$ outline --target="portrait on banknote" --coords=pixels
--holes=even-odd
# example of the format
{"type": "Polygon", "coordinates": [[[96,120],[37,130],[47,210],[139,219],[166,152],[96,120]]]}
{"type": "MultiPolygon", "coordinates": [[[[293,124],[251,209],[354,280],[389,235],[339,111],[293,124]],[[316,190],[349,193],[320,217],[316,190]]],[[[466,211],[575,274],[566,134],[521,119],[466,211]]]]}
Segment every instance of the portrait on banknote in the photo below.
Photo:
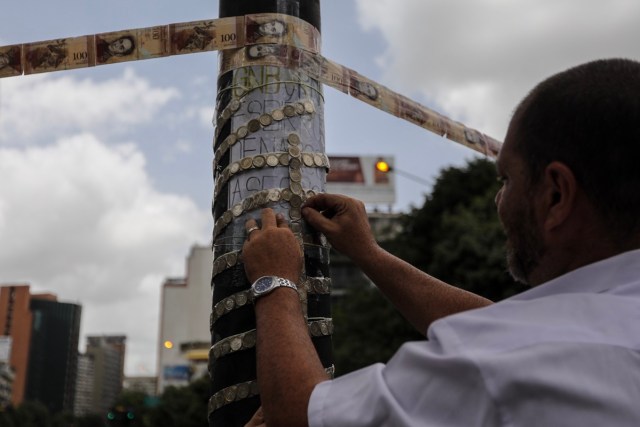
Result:
{"type": "Polygon", "coordinates": [[[215,41],[216,34],[213,22],[200,22],[191,26],[187,26],[180,28],[176,28],[174,34],[172,36],[172,52],[177,53],[199,51],[212,50],[212,45],[215,41]]]}
{"type": "Polygon", "coordinates": [[[248,44],[259,42],[264,38],[269,37],[283,37],[287,32],[287,24],[283,20],[271,18],[264,18],[260,19],[258,15],[253,17],[248,16],[246,20],[246,39],[248,44]]]}
{"type": "Polygon", "coordinates": [[[258,59],[268,57],[287,58],[287,46],[280,45],[274,44],[262,44],[258,45],[253,45],[246,49],[248,59],[258,59]]]}
{"type": "Polygon", "coordinates": [[[365,80],[362,76],[352,73],[350,76],[349,87],[350,85],[350,92],[354,97],[359,98],[365,97],[372,101],[376,101],[378,99],[379,95],[378,89],[370,82],[365,80]]]}
{"type": "Polygon", "coordinates": [[[127,34],[117,36],[116,35],[112,38],[107,35],[96,35],[95,41],[96,53],[96,61],[100,64],[110,62],[116,62],[120,58],[124,58],[133,54],[136,48],[136,39],[133,35],[127,34]]]}
{"type": "Polygon", "coordinates": [[[0,77],[7,76],[18,75],[22,73],[21,50],[21,46],[8,46],[0,49],[0,77]]]}

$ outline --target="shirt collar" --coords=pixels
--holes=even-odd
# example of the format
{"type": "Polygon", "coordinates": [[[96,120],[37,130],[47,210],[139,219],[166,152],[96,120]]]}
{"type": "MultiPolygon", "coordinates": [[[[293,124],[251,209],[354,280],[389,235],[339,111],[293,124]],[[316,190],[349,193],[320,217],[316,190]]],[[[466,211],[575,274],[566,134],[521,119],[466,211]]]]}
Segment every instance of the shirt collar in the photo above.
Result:
{"type": "Polygon", "coordinates": [[[622,253],[582,267],[564,274],[522,293],[509,298],[508,300],[529,300],[556,294],[577,293],[603,293],[611,289],[634,283],[640,287],[640,249],[622,253]]]}

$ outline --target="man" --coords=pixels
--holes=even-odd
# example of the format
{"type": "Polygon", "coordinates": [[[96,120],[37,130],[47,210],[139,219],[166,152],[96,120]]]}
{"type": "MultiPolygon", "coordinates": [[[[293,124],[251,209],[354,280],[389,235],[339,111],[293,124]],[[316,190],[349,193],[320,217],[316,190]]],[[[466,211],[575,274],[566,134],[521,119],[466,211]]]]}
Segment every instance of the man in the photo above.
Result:
{"type": "Polygon", "coordinates": [[[96,48],[98,60],[99,63],[104,63],[113,57],[124,57],[130,55],[134,51],[136,46],[134,37],[130,35],[127,35],[116,38],[110,42],[100,38],[96,38],[96,48]]]}
{"type": "MultiPolygon", "coordinates": [[[[405,344],[386,365],[378,364],[331,381],[327,380],[311,344],[296,292],[283,286],[256,298],[258,373],[264,416],[259,411],[249,425],[295,426],[640,426],[640,175],[640,62],[615,59],[588,63],[562,72],[541,83],[520,103],[512,119],[496,167],[503,184],[496,197],[498,214],[506,232],[509,269],[514,277],[533,286],[531,290],[496,304],[453,288],[409,266],[379,248],[370,233],[362,204],[342,196],[319,195],[309,200],[302,212],[307,222],[326,235],[335,248],[351,258],[420,331],[427,331],[427,341],[405,344]]],[[[263,276],[277,276],[296,282],[301,270],[300,250],[284,219],[265,209],[259,230],[254,220],[247,221],[249,236],[244,248],[245,268],[250,281],[263,276]]]]}

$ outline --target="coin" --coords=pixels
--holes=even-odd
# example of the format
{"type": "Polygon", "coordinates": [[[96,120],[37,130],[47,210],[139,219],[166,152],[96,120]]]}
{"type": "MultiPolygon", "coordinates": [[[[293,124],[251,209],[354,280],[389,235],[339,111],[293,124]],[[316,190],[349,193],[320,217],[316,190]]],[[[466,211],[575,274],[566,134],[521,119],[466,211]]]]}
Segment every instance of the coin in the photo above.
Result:
{"type": "Polygon", "coordinates": [[[238,385],[238,396],[240,399],[244,399],[248,397],[250,392],[250,385],[246,383],[245,383],[238,385]]]}
{"type": "Polygon", "coordinates": [[[291,230],[294,234],[299,233],[302,231],[302,227],[300,223],[297,223],[295,222],[290,224],[290,228],[291,230]]]}
{"type": "Polygon", "coordinates": [[[295,169],[291,168],[289,174],[291,181],[296,182],[301,182],[302,175],[299,169],[295,169]]]}
{"type": "Polygon", "coordinates": [[[235,296],[235,301],[237,306],[244,306],[248,301],[247,294],[245,293],[240,293],[235,296]]]}
{"type": "Polygon", "coordinates": [[[273,154],[268,154],[270,155],[267,155],[266,161],[269,166],[274,167],[278,165],[279,161],[277,156],[273,154]]]}
{"type": "Polygon", "coordinates": [[[237,129],[236,134],[238,139],[243,139],[247,136],[249,132],[247,127],[245,126],[241,126],[237,129]]]}
{"type": "Polygon", "coordinates": [[[296,113],[296,114],[301,115],[305,113],[305,108],[303,104],[299,102],[296,102],[294,106],[296,113]]]}
{"type": "Polygon", "coordinates": [[[290,146],[288,151],[289,153],[292,157],[296,157],[300,156],[301,152],[300,147],[298,146],[290,146]]]}
{"type": "Polygon", "coordinates": [[[236,265],[238,260],[238,253],[235,252],[227,254],[226,263],[226,265],[230,268],[236,265]]]}
{"type": "Polygon", "coordinates": [[[273,121],[273,119],[271,115],[267,114],[263,114],[259,117],[259,121],[262,126],[266,127],[270,125],[273,121]]]}
{"type": "Polygon", "coordinates": [[[319,167],[322,167],[324,164],[323,159],[321,155],[316,153],[316,154],[313,155],[315,165],[319,167]]]}
{"type": "Polygon", "coordinates": [[[312,322],[310,325],[310,327],[311,335],[315,337],[319,336],[321,331],[320,332],[320,328],[317,322],[312,322]]]}
{"type": "Polygon", "coordinates": [[[237,162],[233,162],[235,163],[231,164],[230,169],[229,169],[231,174],[236,174],[240,169],[240,164],[237,162]]]}
{"type": "Polygon", "coordinates": [[[299,172],[302,166],[302,163],[299,158],[295,158],[295,157],[290,160],[289,165],[290,170],[294,170],[299,172]]]}
{"type": "Polygon", "coordinates": [[[228,311],[230,311],[234,309],[235,307],[235,302],[231,299],[226,299],[224,302],[225,309],[228,311]]]}
{"type": "Polygon", "coordinates": [[[253,331],[251,332],[246,333],[242,339],[243,346],[248,349],[254,347],[256,342],[256,339],[255,332],[253,331]]]}
{"type": "Polygon", "coordinates": [[[261,124],[259,120],[255,119],[248,121],[247,127],[249,131],[249,132],[254,133],[260,130],[261,128],[261,124]]]}
{"type": "Polygon", "coordinates": [[[292,195],[292,196],[289,201],[292,207],[295,208],[300,208],[302,205],[302,198],[298,195],[292,195]]]}
{"type": "Polygon", "coordinates": [[[243,213],[243,209],[241,204],[237,204],[232,207],[231,211],[234,217],[238,217],[239,216],[243,213]]]}
{"type": "Polygon", "coordinates": [[[254,167],[258,168],[262,168],[266,163],[266,161],[265,157],[261,155],[256,155],[258,156],[253,157],[253,163],[254,167]]]}
{"type": "Polygon", "coordinates": [[[241,103],[239,100],[235,99],[232,99],[228,106],[233,112],[240,110],[241,103]]]}
{"type": "Polygon", "coordinates": [[[232,114],[231,110],[227,109],[224,109],[221,115],[222,119],[226,121],[227,120],[232,116],[232,114]]]}
{"type": "Polygon", "coordinates": [[[217,408],[223,407],[225,403],[224,399],[225,400],[222,392],[216,394],[215,399],[216,404],[217,408]]]}
{"type": "Polygon", "coordinates": [[[292,117],[296,115],[296,111],[294,106],[292,105],[285,105],[283,109],[284,115],[288,117],[292,117]]]}
{"type": "Polygon", "coordinates": [[[310,114],[314,112],[315,111],[314,104],[310,101],[305,101],[304,104],[305,111],[310,114]]]}
{"type": "Polygon", "coordinates": [[[305,165],[305,166],[310,167],[314,166],[314,162],[313,157],[311,154],[306,153],[302,153],[302,160],[305,165]]]}
{"type": "Polygon", "coordinates": [[[329,334],[328,327],[326,323],[324,322],[323,321],[320,325],[321,334],[325,336],[329,334]]]}
{"type": "Polygon", "coordinates": [[[229,211],[225,211],[222,216],[223,223],[226,225],[227,225],[232,222],[233,218],[233,214],[229,211]]]}
{"type": "Polygon", "coordinates": [[[280,121],[284,119],[284,113],[281,109],[277,109],[272,112],[272,116],[273,120],[278,121],[280,121]]]}
{"type": "Polygon", "coordinates": [[[289,135],[287,139],[290,144],[295,145],[299,145],[301,141],[299,136],[297,134],[293,133],[289,135]]]}
{"type": "Polygon", "coordinates": [[[224,390],[224,396],[225,402],[229,403],[234,401],[236,396],[236,391],[234,387],[233,386],[224,390]]]}
{"type": "Polygon", "coordinates": [[[215,308],[216,314],[218,314],[218,316],[222,316],[226,312],[224,304],[217,304],[215,308]]]}
{"type": "Polygon", "coordinates": [[[285,166],[289,165],[290,159],[290,157],[288,153],[284,153],[279,156],[279,161],[281,165],[285,166]]]}
{"type": "Polygon", "coordinates": [[[240,162],[240,167],[241,165],[242,170],[247,170],[251,168],[253,164],[253,159],[249,157],[245,157],[247,158],[243,158],[240,162]]]}
{"type": "Polygon", "coordinates": [[[273,202],[278,202],[281,198],[281,194],[280,190],[276,189],[272,189],[269,193],[268,199],[273,202]]]}
{"type": "Polygon", "coordinates": [[[239,337],[234,337],[231,342],[230,346],[233,351],[237,351],[241,349],[242,347],[242,339],[239,337]]]}
{"type": "Polygon", "coordinates": [[[229,353],[230,351],[230,343],[227,341],[221,343],[221,355],[225,355],[229,353]]]}
{"type": "Polygon", "coordinates": [[[286,201],[289,201],[293,195],[292,191],[290,189],[286,188],[282,190],[282,199],[286,201]]]}
{"type": "Polygon", "coordinates": [[[289,212],[289,215],[292,220],[297,221],[295,220],[300,220],[302,217],[300,208],[296,208],[292,207],[289,212]]]}
{"type": "Polygon", "coordinates": [[[299,195],[301,195],[303,194],[303,190],[301,184],[296,182],[292,182],[290,185],[290,186],[292,193],[299,195]]]}
{"type": "Polygon", "coordinates": [[[233,146],[237,141],[237,138],[235,134],[231,134],[225,139],[224,143],[225,141],[229,147],[233,146]]]}

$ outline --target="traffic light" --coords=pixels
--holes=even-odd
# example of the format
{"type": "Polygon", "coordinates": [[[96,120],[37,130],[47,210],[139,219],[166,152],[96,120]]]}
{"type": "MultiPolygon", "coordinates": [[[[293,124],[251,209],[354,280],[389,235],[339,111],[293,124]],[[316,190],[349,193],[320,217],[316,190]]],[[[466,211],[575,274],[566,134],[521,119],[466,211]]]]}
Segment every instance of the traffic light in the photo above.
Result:
{"type": "Polygon", "coordinates": [[[383,160],[380,160],[376,162],[376,169],[381,172],[386,173],[390,172],[392,169],[392,167],[387,162],[383,160]]]}

